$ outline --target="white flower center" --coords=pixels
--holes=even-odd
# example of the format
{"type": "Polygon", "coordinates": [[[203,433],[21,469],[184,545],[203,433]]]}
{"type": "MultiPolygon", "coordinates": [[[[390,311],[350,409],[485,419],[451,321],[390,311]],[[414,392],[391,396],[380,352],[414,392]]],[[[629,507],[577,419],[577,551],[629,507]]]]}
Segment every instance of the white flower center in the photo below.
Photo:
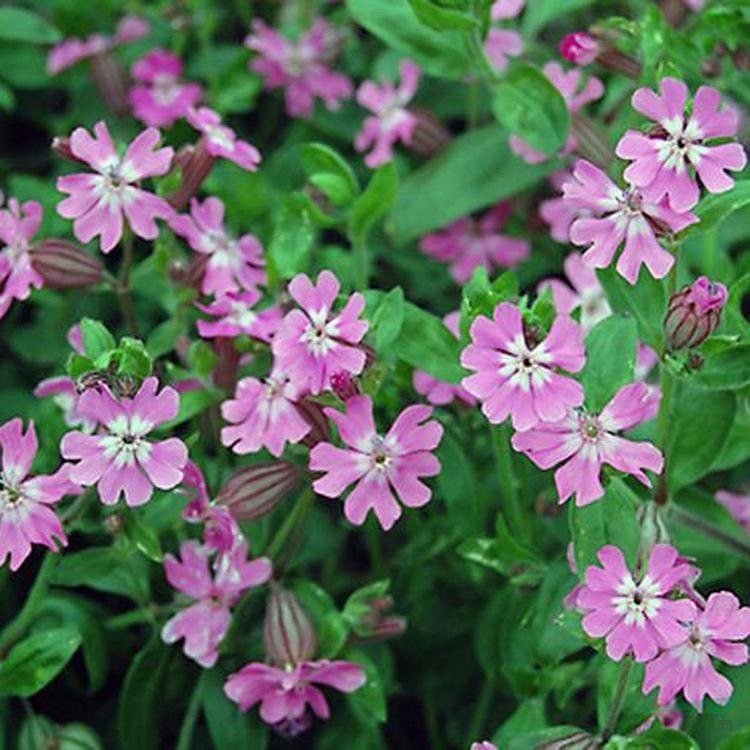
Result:
{"type": "Polygon", "coordinates": [[[327,320],[327,310],[307,313],[310,321],[300,340],[305,343],[311,353],[315,356],[322,356],[326,354],[338,345],[336,339],[339,332],[338,327],[338,323],[335,319],[331,321],[327,320]]]}
{"type": "Polygon", "coordinates": [[[152,92],[155,100],[160,104],[166,106],[175,101],[178,97],[181,91],[181,87],[176,79],[170,75],[160,74],[155,80],[152,87],[152,92]]]}
{"type": "Polygon", "coordinates": [[[646,619],[651,619],[655,617],[661,605],[661,600],[659,596],[659,587],[647,574],[640,583],[636,584],[631,575],[626,574],[617,589],[619,595],[612,600],[618,613],[624,615],[626,626],[634,623],[641,628],[645,626],[646,619]]]}
{"type": "Polygon", "coordinates": [[[100,443],[105,449],[105,456],[113,459],[117,467],[127,466],[147,460],[151,450],[151,444],[143,437],[153,428],[152,424],[135,415],[129,419],[124,415],[120,415],[106,426],[110,434],[101,438],[100,443]]]}

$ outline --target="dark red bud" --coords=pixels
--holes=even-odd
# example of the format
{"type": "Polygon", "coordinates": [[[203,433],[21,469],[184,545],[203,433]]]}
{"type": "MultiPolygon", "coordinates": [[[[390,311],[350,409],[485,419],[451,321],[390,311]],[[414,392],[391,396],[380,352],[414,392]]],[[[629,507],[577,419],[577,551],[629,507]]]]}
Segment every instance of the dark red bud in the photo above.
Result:
{"type": "Polygon", "coordinates": [[[169,271],[170,277],[174,283],[195,289],[196,291],[200,291],[202,282],[209,259],[208,255],[194,253],[188,261],[177,261],[172,264],[169,271]]]}
{"type": "Polygon", "coordinates": [[[573,63],[580,66],[585,66],[590,64],[595,61],[599,53],[600,47],[599,42],[592,36],[585,32],[574,32],[566,35],[560,43],[559,48],[560,52],[564,58],[573,63]]]}
{"type": "Polygon", "coordinates": [[[45,286],[55,289],[66,289],[83,288],[95,285],[101,282],[102,278],[103,266],[99,259],[73,243],[60,239],[47,239],[32,247],[30,251],[30,255],[33,267],[43,278],[45,286]]]}
{"type": "Polygon", "coordinates": [[[179,189],[167,199],[173,208],[180,210],[186,206],[192,197],[196,195],[201,186],[212,170],[216,158],[207,151],[205,136],[202,137],[195,146],[187,146],[180,150],[176,156],[174,162],[175,166],[179,167],[182,173],[182,183],[179,189]]]}
{"type": "Polygon", "coordinates": [[[299,412],[303,417],[311,426],[311,430],[302,440],[303,444],[311,448],[321,442],[329,441],[330,433],[328,421],[319,404],[307,398],[304,398],[295,404],[299,412]]]}
{"type": "Polygon", "coordinates": [[[664,322],[664,327],[667,345],[671,351],[695,348],[705,341],[717,327],[721,320],[721,315],[728,296],[726,287],[720,283],[713,283],[706,276],[701,276],[692,284],[684,287],[670,298],[668,310],[664,322]]]}
{"type": "Polygon", "coordinates": [[[216,386],[228,390],[233,390],[237,380],[237,375],[240,359],[240,355],[235,347],[231,338],[219,337],[214,340],[214,350],[217,356],[217,362],[213,371],[213,380],[216,386]]]}
{"type": "Polygon", "coordinates": [[[336,396],[345,403],[348,399],[361,394],[359,386],[355,378],[349,372],[340,371],[331,375],[331,387],[336,396]]]}
{"type": "Polygon", "coordinates": [[[124,115],[129,111],[128,94],[129,85],[127,73],[117,58],[108,51],[104,51],[91,57],[90,71],[96,87],[111,111],[118,115],[124,115]]]}
{"type": "Polygon", "coordinates": [[[237,521],[255,520],[271,512],[295,487],[299,479],[299,471],[291,462],[280,460],[275,460],[246,467],[235,472],[226,483],[219,493],[217,502],[227,507],[237,521]]]}
{"type": "Polygon", "coordinates": [[[276,585],[272,589],[268,599],[263,634],[264,646],[267,654],[276,665],[282,667],[294,666],[299,663],[310,660],[314,655],[317,648],[317,635],[312,621],[293,592],[276,585]]]}
{"type": "Polygon", "coordinates": [[[66,136],[55,136],[52,141],[51,146],[52,150],[59,156],[75,163],[86,164],[86,162],[73,154],[70,144],[70,139],[66,136]]]}
{"type": "Polygon", "coordinates": [[[417,125],[407,146],[411,150],[423,157],[429,158],[443,150],[452,141],[452,134],[440,119],[430,111],[420,108],[413,107],[408,109],[417,119],[417,125]]]}

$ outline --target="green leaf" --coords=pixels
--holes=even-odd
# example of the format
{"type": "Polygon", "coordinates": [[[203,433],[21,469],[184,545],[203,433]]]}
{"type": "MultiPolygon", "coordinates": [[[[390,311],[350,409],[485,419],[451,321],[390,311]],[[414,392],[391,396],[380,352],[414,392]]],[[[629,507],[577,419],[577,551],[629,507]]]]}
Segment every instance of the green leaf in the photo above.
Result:
{"type": "Polygon", "coordinates": [[[108,354],[116,345],[115,339],[102,322],[88,318],[83,318],[80,323],[84,349],[86,356],[92,360],[96,360],[102,356],[108,354]]]}
{"type": "Polygon", "coordinates": [[[365,622],[367,617],[372,612],[372,601],[387,596],[390,585],[390,580],[380,580],[355,590],[346,600],[342,614],[346,621],[357,635],[365,636],[370,634],[371,630],[365,622]]]}
{"type": "Polygon", "coordinates": [[[715,750],[746,750],[750,745],[750,727],[745,727],[724,740],[721,743],[715,750]]]}
{"type": "Polygon", "coordinates": [[[363,193],[356,199],[352,205],[349,223],[349,233],[354,244],[359,244],[363,242],[371,228],[390,211],[398,191],[398,175],[395,167],[391,162],[382,166],[376,170],[363,193]]]}
{"type": "Polygon", "coordinates": [[[33,633],[11,649],[7,657],[0,665],[0,696],[30,697],[43,688],[61,672],[81,644],[81,635],[75,628],[65,627],[33,633]]]}
{"type": "Polygon", "coordinates": [[[314,620],[318,636],[318,650],[320,655],[328,658],[332,658],[338,655],[345,644],[349,633],[349,627],[343,615],[339,612],[329,594],[322,588],[311,581],[301,581],[295,585],[294,590],[298,595],[305,610],[314,620]]]}
{"type": "Polygon", "coordinates": [[[418,20],[408,0],[347,0],[347,7],[353,20],[382,41],[390,48],[415,61],[430,75],[461,80],[471,73],[474,67],[459,32],[451,30],[442,32],[429,28],[418,20]]]}
{"type": "Polygon", "coordinates": [[[442,466],[451,468],[446,471],[441,471],[437,478],[438,495],[445,500],[451,522],[465,534],[475,535],[480,531],[484,514],[482,504],[484,497],[479,490],[474,466],[465,453],[471,446],[463,446],[450,432],[446,431],[437,449],[437,454],[442,466]]]}
{"type": "Polygon", "coordinates": [[[53,44],[61,39],[60,32],[40,16],[33,12],[17,7],[9,6],[0,8],[0,40],[15,42],[24,42],[36,44],[53,44]]]}
{"type": "Polygon", "coordinates": [[[492,738],[493,743],[499,747],[507,747],[513,738],[520,734],[547,728],[547,723],[545,713],[544,699],[540,697],[532,697],[523,701],[511,716],[505,721],[492,738]]]}
{"type": "Polygon", "coordinates": [[[554,740],[564,740],[562,747],[572,750],[582,750],[591,746],[592,737],[579,728],[568,725],[560,725],[553,727],[522,733],[513,738],[507,746],[507,750],[528,750],[532,748],[542,748],[546,746],[554,746],[554,740]]]}
{"type": "Polygon", "coordinates": [[[488,277],[487,270],[483,265],[474,270],[471,280],[463,287],[461,311],[461,328],[462,336],[467,336],[472,322],[480,314],[492,319],[495,307],[501,302],[508,301],[515,301],[519,293],[518,277],[511,271],[506,271],[491,283],[488,277]]]}
{"type": "Polygon", "coordinates": [[[634,319],[620,315],[611,315],[596,324],[588,334],[585,341],[587,357],[586,364],[581,374],[581,381],[585,390],[587,407],[597,414],[606,405],[621,387],[634,381],[634,373],[638,340],[637,326],[634,319]]]}
{"type": "MultiPolygon", "coordinates": [[[[648,731],[631,738],[627,742],[625,746],[628,750],[700,750],[699,745],[688,735],[683,732],[666,728],[657,720],[648,731]]],[[[746,749],[748,745],[737,745],[736,750],[746,749]]],[[[716,750],[727,750],[723,745],[716,750]]]]}
{"type": "Polygon", "coordinates": [[[142,341],[129,337],[123,337],[120,341],[117,351],[119,362],[118,369],[118,373],[130,376],[139,380],[146,378],[151,374],[153,363],[151,358],[142,341]]]}
{"type": "Polygon", "coordinates": [[[279,278],[285,280],[290,279],[299,273],[307,270],[310,252],[315,238],[315,232],[309,212],[294,196],[290,196],[277,216],[275,224],[275,229],[268,250],[268,259],[274,273],[279,278]]]}
{"type": "Polygon", "coordinates": [[[371,319],[371,326],[370,331],[374,338],[375,347],[378,352],[383,351],[396,339],[401,330],[404,318],[404,310],[405,302],[402,287],[396,287],[382,297],[371,319]]]}
{"type": "Polygon", "coordinates": [[[439,31],[452,29],[467,30],[475,28],[478,24],[478,20],[469,14],[450,8],[443,7],[439,4],[430,0],[408,0],[415,14],[420,21],[430,27],[439,31]]]}
{"type": "Polygon", "coordinates": [[[386,721],[387,717],[387,705],[384,685],[377,665],[360,649],[347,653],[348,659],[361,665],[364,669],[367,680],[365,684],[357,690],[347,695],[347,701],[354,716],[363,724],[370,726],[375,726],[386,721]]]}
{"type": "Polygon", "coordinates": [[[533,148],[549,155],[556,153],[565,145],[570,128],[570,111],[563,97],[540,69],[527,64],[515,64],[499,83],[495,85],[492,100],[492,109],[499,122],[510,132],[520,137],[533,148]]]}
{"type": "Polygon", "coordinates": [[[524,36],[533,36],[544,27],[561,16],[567,16],[575,11],[593,4],[596,0],[566,0],[563,4],[557,0],[528,0],[522,19],[524,36]]]}
{"type": "Polygon", "coordinates": [[[174,427],[183,423],[191,419],[199,414],[209,407],[221,401],[223,397],[222,393],[217,390],[202,389],[202,390],[187,391],[180,394],[180,401],[178,414],[175,419],[160,425],[159,432],[166,434],[172,431],[174,427]]]}
{"type": "Polygon", "coordinates": [[[694,210],[700,221],[687,227],[680,233],[679,237],[684,237],[714,229],[736,211],[750,204],[750,179],[736,181],[732,189],[723,193],[709,193],[705,195],[694,210]]]}
{"type": "Polygon", "coordinates": [[[412,172],[403,180],[391,214],[395,241],[401,245],[426,233],[446,226],[460,218],[525,190],[559,167],[559,161],[553,159],[538,165],[529,165],[514,156],[507,145],[507,133],[495,126],[473,130],[454,139],[448,147],[422,167],[412,172]]]}
{"type": "Polygon", "coordinates": [[[124,532],[127,537],[133,544],[136,548],[152,561],[160,563],[164,560],[164,556],[158,534],[144,521],[138,512],[129,508],[124,511],[122,515],[124,522],[124,532]]]}
{"type": "MultiPolygon", "coordinates": [[[[312,182],[315,177],[325,176],[329,178],[337,178],[337,186],[336,195],[329,194],[324,185],[314,182],[329,198],[337,206],[347,205],[360,191],[359,183],[354,172],[346,160],[336,151],[328,145],[321,143],[310,143],[302,146],[300,150],[303,168],[312,182]]],[[[329,183],[329,188],[334,183],[329,183]]]]}
{"type": "Polygon", "coordinates": [[[187,332],[187,326],[182,322],[175,319],[170,319],[156,326],[150,333],[146,342],[146,349],[152,358],[158,358],[172,351],[179,337],[187,332]]]}
{"type": "Polygon", "coordinates": [[[13,111],[16,103],[15,96],[11,88],[6,85],[0,80],[0,109],[9,112],[13,111]]]}
{"type": "Polygon", "coordinates": [[[702,367],[692,374],[689,381],[698,386],[718,390],[737,390],[750,384],[750,344],[742,344],[722,351],[712,356],[707,357],[702,367]]]}

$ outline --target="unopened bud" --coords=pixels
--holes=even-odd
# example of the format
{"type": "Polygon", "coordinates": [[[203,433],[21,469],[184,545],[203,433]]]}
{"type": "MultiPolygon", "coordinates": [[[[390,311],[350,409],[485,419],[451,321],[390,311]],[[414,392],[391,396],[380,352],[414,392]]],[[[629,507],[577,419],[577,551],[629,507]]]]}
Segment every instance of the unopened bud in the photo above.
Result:
{"type": "Polygon", "coordinates": [[[339,371],[331,376],[330,380],[332,390],[341,401],[345,402],[349,399],[360,394],[360,389],[356,380],[350,373],[343,371],[339,371]]]}
{"type": "Polygon", "coordinates": [[[329,441],[330,433],[328,420],[322,410],[321,406],[308,398],[304,398],[295,404],[298,411],[311,427],[310,431],[302,440],[303,444],[311,448],[321,442],[329,441]]]}
{"type": "Polygon", "coordinates": [[[600,50],[599,42],[592,36],[585,32],[574,32],[566,35],[560,43],[559,48],[560,52],[565,59],[579,66],[585,66],[590,64],[596,60],[600,50]]]}
{"type": "Polygon", "coordinates": [[[167,199],[173,208],[180,210],[186,206],[192,197],[196,195],[201,186],[212,170],[216,158],[208,152],[205,136],[200,139],[196,145],[184,147],[176,154],[174,164],[181,170],[182,182],[178,190],[167,199]]]}
{"type": "Polygon", "coordinates": [[[209,260],[209,256],[204,254],[194,253],[187,262],[180,260],[173,263],[169,270],[170,277],[173,282],[199,291],[201,287],[206,268],[209,260]]]}
{"type": "Polygon", "coordinates": [[[317,648],[317,635],[312,621],[293,592],[277,585],[272,587],[267,603],[263,634],[264,646],[267,654],[276,665],[282,667],[294,666],[313,657],[317,648]]]}
{"type": "Polygon", "coordinates": [[[237,380],[237,376],[240,360],[240,355],[235,347],[232,338],[220,337],[214,340],[214,350],[217,356],[217,361],[213,371],[213,380],[216,386],[228,390],[233,390],[237,380]]]}
{"type": "Polygon", "coordinates": [[[654,546],[661,543],[669,543],[670,539],[669,534],[662,518],[659,505],[652,503],[647,503],[640,506],[638,510],[637,516],[640,527],[640,547],[639,560],[646,561],[649,557],[654,546]]]}
{"type": "Polygon", "coordinates": [[[239,470],[232,475],[219,493],[217,503],[226,506],[237,521],[255,520],[271,512],[295,486],[299,479],[299,470],[289,461],[276,460],[253,465],[239,470]]]}
{"type": "Polygon", "coordinates": [[[571,129],[577,143],[576,150],[586,159],[603,168],[608,168],[614,159],[615,154],[612,150],[608,140],[593,121],[580,113],[572,113],[571,129]]]}
{"type": "Polygon", "coordinates": [[[405,632],[407,625],[407,619],[401,616],[388,613],[393,607],[394,601],[391,596],[376,597],[370,601],[370,610],[362,617],[360,625],[360,635],[364,635],[370,640],[384,640],[400,636],[405,632]]]}
{"type": "Polygon", "coordinates": [[[727,288],[723,284],[711,282],[707,277],[701,276],[692,284],[684,287],[670,298],[668,310],[664,322],[664,327],[668,348],[673,351],[696,348],[707,339],[720,323],[722,311],[728,298],[727,288]]]}
{"type": "Polygon", "coordinates": [[[92,77],[103,99],[111,111],[118,115],[123,115],[128,112],[129,107],[128,100],[128,91],[129,87],[127,73],[117,58],[107,50],[94,55],[91,59],[91,64],[90,68],[92,77]]]}
{"type": "Polygon", "coordinates": [[[417,124],[407,145],[410,150],[426,158],[432,157],[444,149],[452,139],[452,134],[439,118],[430,111],[420,108],[410,107],[409,111],[417,118],[417,124]]]}
{"type": "Polygon", "coordinates": [[[534,750],[592,750],[599,746],[594,737],[584,732],[576,732],[564,737],[544,742],[534,746],[534,750]]]}
{"type": "Polygon", "coordinates": [[[70,161],[83,164],[87,163],[75,155],[72,151],[70,144],[70,138],[66,136],[56,136],[52,139],[51,148],[57,155],[70,161]]]}
{"type": "Polygon", "coordinates": [[[558,46],[563,57],[579,66],[585,66],[595,62],[602,67],[635,79],[641,78],[642,66],[638,60],[619,50],[610,31],[598,28],[592,28],[591,33],[583,32],[576,32],[566,35],[558,46]]]}
{"type": "Polygon", "coordinates": [[[101,282],[103,268],[100,260],[73,243],[60,239],[47,239],[32,247],[30,253],[32,264],[35,270],[43,277],[45,286],[55,289],[66,289],[83,288],[95,285],[101,282]]]}

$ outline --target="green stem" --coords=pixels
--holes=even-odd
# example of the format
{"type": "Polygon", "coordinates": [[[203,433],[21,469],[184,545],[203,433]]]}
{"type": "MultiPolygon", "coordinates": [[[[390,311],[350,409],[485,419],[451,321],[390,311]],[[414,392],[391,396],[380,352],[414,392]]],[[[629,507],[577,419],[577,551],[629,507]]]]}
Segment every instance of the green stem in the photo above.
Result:
{"type": "MultiPolygon", "coordinates": [[[[482,37],[478,26],[465,33],[465,41],[471,56],[476,63],[482,78],[486,79],[493,83],[499,80],[500,76],[497,70],[488,58],[484,48],[484,41],[482,37]]],[[[479,3],[474,2],[474,12],[475,16],[479,17],[479,3]]]]}
{"type": "Polygon", "coordinates": [[[357,286],[360,291],[366,290],[369,282],[369,270],[367,242],[365,238],[361,238],[354,242],[353,246],[357,278],[357,286]]]}
{"type": "Polygon", "coordinates": [[[467,120],[469,129],[474,129],[477,125],[479,121],[481,98],[481,88],[478,81],[472,81],[467,87],[467,120]]]}
{"type": "Polygon", "coordinates": [[[610,708],[608,719],[601,735],[601,744],[605,745],[614,734],[623,706],[633,665],[632,657],[628,656],[622,662],[618,681],[610,708]]]}
{"type": "Polygon", "coordinates": [[[704,535],[712,538],[720,542],[733,551],[750,560],[750,542],[745,541],[722,529],[714,525],[700,517],[677,505],[673,504],[669,510],[671,516],[680,522],[700,532],[704,535]]]}
{"type": "Polygon", "coordinates": [[[490,707],[493,695],[495,691],[493,686],[490,681],[485,680],[482,686],[482,690],[476,703],[471,721],[469,725],[469,730],[466,742],[466,746],[470,746],[472,742],[479,738],[482,733],[488,711],[490,707]]]}
{"type": "Polygon", "coordinates": [[[307,489],[299,497],[296,504],[266,548],[263,554],[275,561],[279,555],[284,544],[290,536],[298,523],[304,519],[312,505],[314,494],[311,489],[307,489]]]}
{"type": "Polygon", "coordinates": [[[54,553],[48,550],[41,564],[34,582],[20,612],[0,633],[0,656],[6,653],[17,641],[21,639],[36,616],[38,607],[44,600],[47,594],[49,583],[49,578],[55,567],[56,561],[54,553]]]}
{"type": "Polygon", "coordinates": [[[178,738],[177,746],[177,750],[190,750],[193,735],[202,703],[202,696],[204,680],[207,671],[202,670],[194,689],[183,720],[178,738]]]}
{"type": "Polygon", "coordinates": [[[134,337],[139,338],[140,336],[133,303],[130,282],[130,277],[134,258],[133,243],[133,236],[131,230],[126,226],[123,231],[123,254],[121,264],[117,290],[121,309],[126,326],[130,334],[134,337]]]}
{"type": "Polygon", "coordinates": [[[529,536],[529,530],[525,522],[519,494],[518,481],[514,471],[510,440],[511,434],[509,424],[505,423],[498,426],[490,426],[490,440],[500,485],[504,500],[504,512],[507,519],[509,528],[521,539],[527,540],[529,536]]]}

